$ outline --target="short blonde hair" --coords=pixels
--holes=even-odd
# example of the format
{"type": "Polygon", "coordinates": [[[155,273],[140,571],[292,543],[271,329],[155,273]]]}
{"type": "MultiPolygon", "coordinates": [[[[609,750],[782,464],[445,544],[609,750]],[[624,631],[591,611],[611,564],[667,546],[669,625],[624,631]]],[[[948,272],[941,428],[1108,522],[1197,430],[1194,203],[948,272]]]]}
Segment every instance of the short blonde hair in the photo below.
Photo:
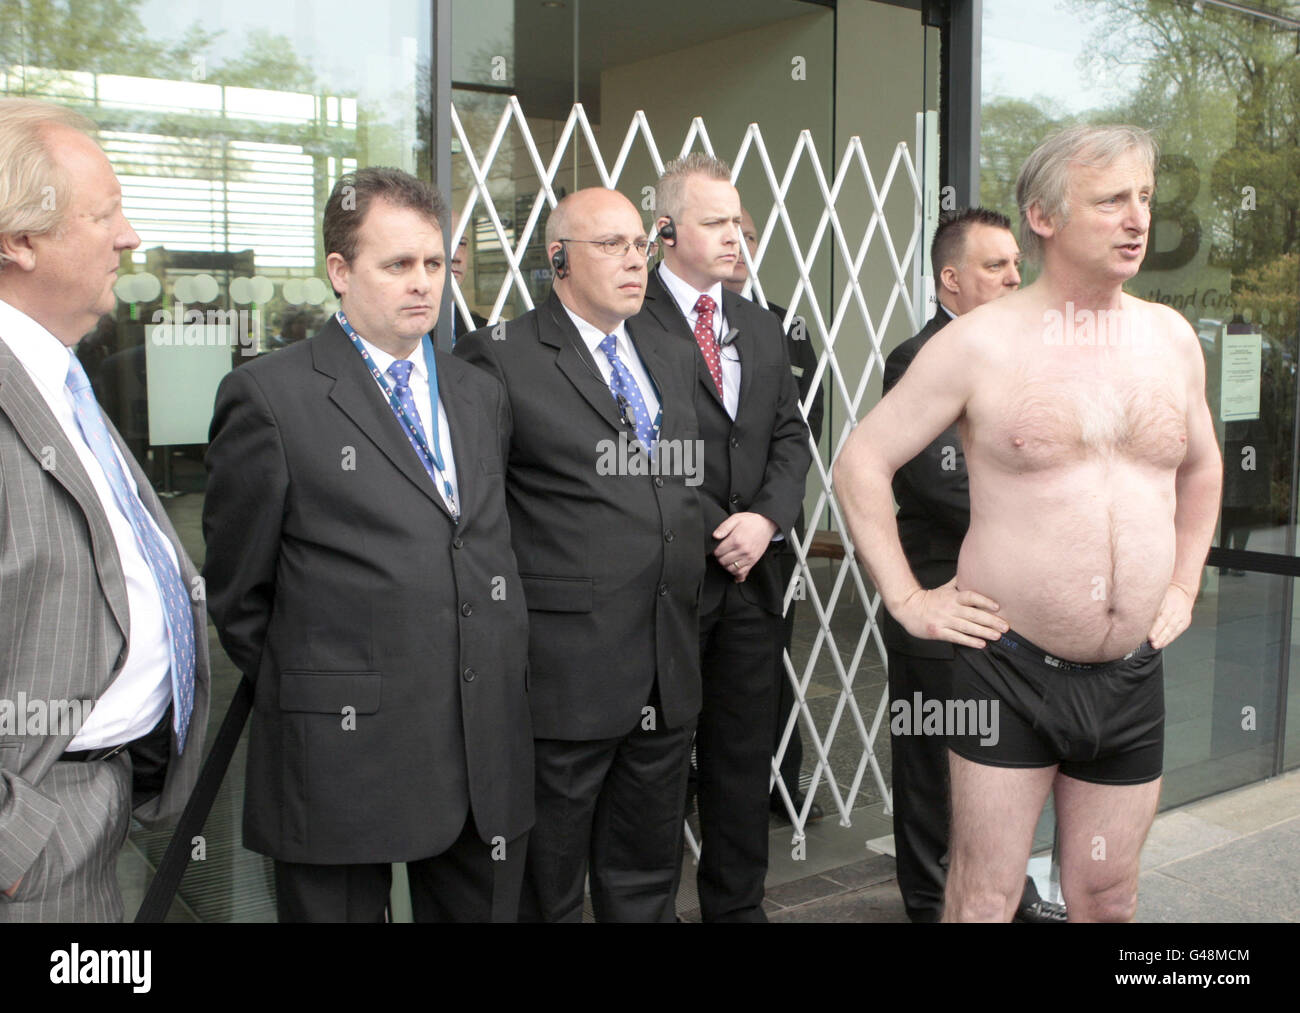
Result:
{"type": "Polygon", "coordinates": [[[666,164],[655,188],[655,217],[666,216],[676,220],[682,216],[685,182],[691,175],[700,175],[708,179],[731,181],[731,169],[724,160],[702,152],[692,152],[684,156],[671,160],[666,164]]]}
{"type": "MultiPolygon", "coordinates": [[[[41,235],[56,231],[63,223],[64,210],[71,205],[71,182],[50,153],[45,135],[50,126],[66,126],[92,137],[96,127],[90,119],[67,107],[32,99],[0,98],[0,235],[28,234],[41,235]]],[[[0,272],[5,268],[6,258],[0,252],[0,272]]]]}
{"type": "Polygon", "coordinates": [[[1158,146],[1150,131],[1130,125],[1078,125],[1061,130],[1045,139],[1028,157],[1021,168],[1015,187],[1020,219],[1020,244],[1023,256],[1030,261],[1041,261],[1042,239],[1028,223],[1028,210],[1037,204],[1043,216],[1062,226],[1069,220],[1068,191],[1071,166],[1078,165],[1099,168],[1108,166],[1125,153],[1134,150],[1145,160],[1153,181],[1158,157],[1158,146]]]}

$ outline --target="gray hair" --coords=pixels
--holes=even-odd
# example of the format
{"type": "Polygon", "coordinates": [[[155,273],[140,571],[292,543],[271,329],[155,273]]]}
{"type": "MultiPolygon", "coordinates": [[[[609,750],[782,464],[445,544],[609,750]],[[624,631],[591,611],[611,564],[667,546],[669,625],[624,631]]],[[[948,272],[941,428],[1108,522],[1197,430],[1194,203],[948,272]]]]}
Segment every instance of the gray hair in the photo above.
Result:
{"type": "MultiPolygon", "coordinates": [[[[57,231],[63,223],[65,211],[71,204],[71,182],[51,154],[45,134],[51,126],[66,126],[92,137],[96,127],[91,120],[67,107],[32,99],[0,98],[0,235],[43,235],[57,231]]],[[[8,260],[0,252],[0,272],[8,260]]]]}
{"type": "Polygon", "coordinates": [[[1033,261],[1041,260],[1042,239],[1029,225],[1028,212],[1036,203],[1042,215],[1060,227],[1069,221],[1068,193],[1070,169],[1075,165],[1097,168],[1107,167],[1125,153],[1135,150],[1146,162],[1153,179],[1158,158],[1158,147],[1150,131],[1130,125],[1078,125],[1066,128],[1048,137],[1028,156],[1021,169],[1015,186],[1020,218],[1020,245],[1025,259],[1033,261]]]}
{"type": "Polygon", "coordinates": [[[683,213],[683,196],[686,179],[693,175],[700,175],[710,179],[731,181],[731,170],[726,161],[702,152],[692,152],[684,156],[668,161],[655,187],[655,213],[657,217],[667,216],[677,220],[683,213]]]}

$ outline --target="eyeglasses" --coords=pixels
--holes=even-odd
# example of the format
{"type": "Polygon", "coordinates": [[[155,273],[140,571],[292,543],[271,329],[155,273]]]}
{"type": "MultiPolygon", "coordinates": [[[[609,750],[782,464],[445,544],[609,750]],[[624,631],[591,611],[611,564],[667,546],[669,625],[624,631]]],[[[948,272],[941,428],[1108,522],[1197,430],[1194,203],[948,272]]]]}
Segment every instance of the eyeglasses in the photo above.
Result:
{"type": "Polygon", "coordinates": [[[616,257],[623,257],[628,253],[629,249],[635,247],[638,254],[648,257],[654,256],[658,250],[659,244],[658,240],[652,241],[643,238],[630,241],[618,239],[598,240],[567,239],[561,238],[560,243],[575,242],[585,243],[596,246],[609,256],[616,257]]]}

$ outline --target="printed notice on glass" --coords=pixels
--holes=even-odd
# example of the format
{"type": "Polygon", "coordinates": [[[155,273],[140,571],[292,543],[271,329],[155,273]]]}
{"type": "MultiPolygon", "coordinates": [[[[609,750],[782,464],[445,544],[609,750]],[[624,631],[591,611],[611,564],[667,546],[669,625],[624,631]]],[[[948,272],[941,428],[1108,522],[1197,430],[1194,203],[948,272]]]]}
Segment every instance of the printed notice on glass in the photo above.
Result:
{"type": "Polygon", "coordinates": [[[1228,333],[1223,336],[1221,364],[1220,415],[1224,422],[1259,419],[1260,403],[1262,348],[1262,333],[1228,333]]]}

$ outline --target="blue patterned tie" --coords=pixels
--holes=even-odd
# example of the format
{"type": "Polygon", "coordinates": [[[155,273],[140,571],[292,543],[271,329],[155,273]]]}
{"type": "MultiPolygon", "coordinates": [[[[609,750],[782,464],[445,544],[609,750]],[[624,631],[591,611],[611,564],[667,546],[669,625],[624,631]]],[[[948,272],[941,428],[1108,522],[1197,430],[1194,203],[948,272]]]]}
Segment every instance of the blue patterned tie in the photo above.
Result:
{"type": "Polygon", "coordinates": [[[66,385],[73,396],[75,417],[87,444],[100,464],[121,510],[130,523],[143,556],[153,576],[163,605],[170,650],[170,672],[173,695],[173,724],[178,740],[178,752],[183,751],[193,706],[195,663],[195,635],[190,599],[180,574],[167,552],[162,536],[151,522],[139,497],[123,471],[86,373],[75,354],[71,353],[66,385]]]}
{"type": "Polygon", "coordinates": [[[626,404],[638,438],[648,453],[652,455],[655,441],[655,431],[641,391],[631,373],[618,356],[616,348],[616,336],[608,335],[600,342],[599,347],[609,360],[611,366],[610,391],[621,407],[626,404]]]}
{"type": "MultiPolygon", "coordinates": [[[[423,428],[422,420],[415,403],[409,383],[410,375],[414,365],[410,360],[397,359],[389,366],[387,373],[395,382],[394,391],[404,409],[415,423],[423,428]]],[[[444,476],[440,479],[434,464],[424,453],[414,435],[407,430],[407,437],[436,488],[441,482],[446,502],[453,514],[457,511],[454,491],[449,481],[444,476]]]]}

